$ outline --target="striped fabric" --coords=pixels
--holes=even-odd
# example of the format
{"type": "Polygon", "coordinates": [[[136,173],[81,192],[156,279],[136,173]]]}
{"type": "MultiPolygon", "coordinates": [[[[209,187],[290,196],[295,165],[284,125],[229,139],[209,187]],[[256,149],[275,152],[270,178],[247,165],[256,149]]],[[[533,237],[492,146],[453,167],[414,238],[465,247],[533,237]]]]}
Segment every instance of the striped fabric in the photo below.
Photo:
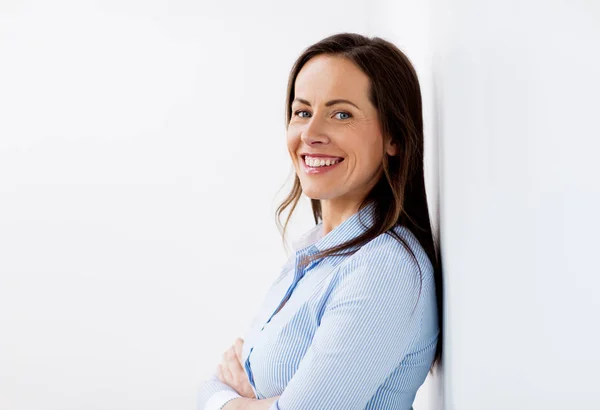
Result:
{"type": "MultiPolygon", "coordinates": [[[[403,226],[394,229],[406,241],[416,257],[422,272],[422,285],[418,268],[409,252],[388,233],[378,236],[352,255],[321,258],[300,270],[299,258],[340,244],[363,233],[372,222],[374,206],[370,205],[352,216],[326,235],[322,236],[322,222],[315,226],[294,245],[295,253],[284,266],[279,276],[271,286],[260,309],[244,337],[243,357],[245,370],[258,399],[281,396],[270,410],[379,409],[410,410],[417,390],[423,383],[433,360],[439,333],[432,266],[426,254],[412,233],[403,226]],[[275,314],[278,306],[289,297],[283,308],[275,314]]],[[[228,401],[238,396],[236,392],[213,377],[200,387],[199,410],[218,410],[228,401]]]]}

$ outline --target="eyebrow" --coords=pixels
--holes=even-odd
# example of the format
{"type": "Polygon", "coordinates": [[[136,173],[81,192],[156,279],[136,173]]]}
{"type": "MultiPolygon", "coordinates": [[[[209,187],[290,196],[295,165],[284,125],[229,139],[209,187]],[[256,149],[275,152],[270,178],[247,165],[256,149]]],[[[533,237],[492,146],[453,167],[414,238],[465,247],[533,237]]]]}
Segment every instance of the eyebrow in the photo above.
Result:
{"type": "MultiPolygon", "coordinates": [[[[336,104],[345,103],[354,106],[355,108],[360,109],[357,105],[348,100],[342,99],[336,99],[328,101],[325,105],[327,108],[336,104]]],[[[299,102],[309,106],[311,106],[311,105],[307,100],[300,98],[296,98],[292,103],[292,104],[295,102],[299,102]]]]}

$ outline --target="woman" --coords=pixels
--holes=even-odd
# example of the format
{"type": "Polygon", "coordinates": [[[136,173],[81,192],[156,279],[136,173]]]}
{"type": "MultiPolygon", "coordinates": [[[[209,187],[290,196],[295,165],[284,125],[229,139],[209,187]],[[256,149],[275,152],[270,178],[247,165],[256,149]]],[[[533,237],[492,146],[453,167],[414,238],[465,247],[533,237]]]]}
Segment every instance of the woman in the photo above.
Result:
{"type": "Polygon", "coordinates": [[[392,44],[379,38],[370,39],[356,34],[337,34],[312,45],[296,61],[289,78],[286,106],[287,145],[296,173],[293,190],[277,210],[278,219],[286,208],[291,207],[283,229],[284,236],[289,219],[302,193],[311,199],[316,225],[295,244],[295,252],[269,290],[243,341],[239,339],[226,353],[213,378],[202,385],[199,410],[272,409],[288,410],[355,409],[411,409],[416,392],[441,354],[441,278],[430,224],[423,173],[423,130],[421,97],[417,76],[407,57],[392,44]]]}

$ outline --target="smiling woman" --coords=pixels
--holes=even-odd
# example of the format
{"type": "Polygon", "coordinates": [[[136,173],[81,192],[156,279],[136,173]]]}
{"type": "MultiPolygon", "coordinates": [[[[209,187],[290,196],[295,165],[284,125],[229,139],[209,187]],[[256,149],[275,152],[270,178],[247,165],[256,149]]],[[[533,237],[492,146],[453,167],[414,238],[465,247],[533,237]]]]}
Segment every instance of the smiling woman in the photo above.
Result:
{"type": "Polygon", "coordinates": [[[295,251],[271,286],[246,335],[227,351],[213,378],[200,387],[199,410],[266,409],[294,410],[345,409],[410,409],[418,389],[441,356],[441,275],[430,223],[423,174],[423,131],[420,89],[416,73],[406,56],[392,44],[381,39],[346,33],[329,37],[309,47],[297,60],[290,74],[286,106],[287,146],[295,171],[294,187],[277,211],[278,218],[290,207],[282,232],[284,236],[290,218],[302,194],[311,199],[315,224],[294,246],[295,251]]]}

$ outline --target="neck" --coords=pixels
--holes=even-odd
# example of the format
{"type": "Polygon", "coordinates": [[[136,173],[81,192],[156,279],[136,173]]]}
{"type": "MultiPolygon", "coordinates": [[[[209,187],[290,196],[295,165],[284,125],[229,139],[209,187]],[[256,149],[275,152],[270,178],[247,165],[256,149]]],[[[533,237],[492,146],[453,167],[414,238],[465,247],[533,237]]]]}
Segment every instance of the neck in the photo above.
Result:
{"type": "Polygon", "coordinates": [[[323,225],[323,235],[326,235],[359,210],[360,202],[343,202],[332,200],[321,200],[321,206],[323,225]]]}

